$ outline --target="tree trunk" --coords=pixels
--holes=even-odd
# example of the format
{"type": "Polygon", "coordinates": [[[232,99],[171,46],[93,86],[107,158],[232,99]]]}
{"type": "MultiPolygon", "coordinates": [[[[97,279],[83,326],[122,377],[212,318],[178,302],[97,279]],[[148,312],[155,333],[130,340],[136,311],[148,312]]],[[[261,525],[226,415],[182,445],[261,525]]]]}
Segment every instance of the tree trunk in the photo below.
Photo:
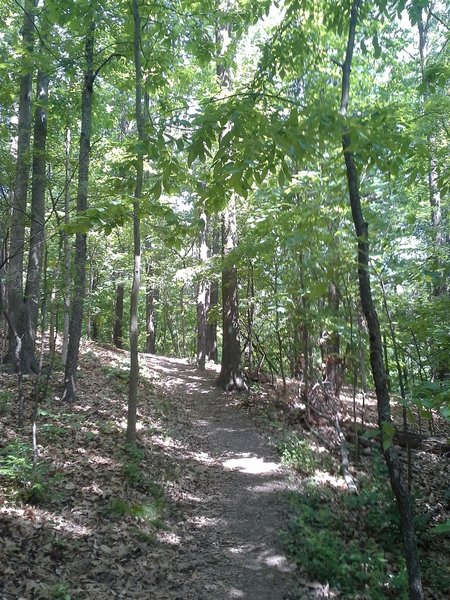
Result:
{"type": "MultiPolygon", "coordinates": [[[[343,364],[340,355],[340,340],[339,335],[335,329],[329,335],[325,345],[326,362],[325,373],[326,378],[325,381],[329,386],[330,391],[339,398],[340,392],[343,382],[343,364]]],[[[331,282],[328,289],[328,307],[331,315],[334,319],[338,318],[340,301],[339,296],[339,291],[334,282],[331,282]]]]}
{"type": "MultiPolygon", "coordinates": [[[[442,296],[448,289],[448,281],[439,272],[442,251],[442,247],[449,241],[445,231],[440,190],[438,184],[438,169],[436,157],[436,140],[434,134],[429,134],[427,139],[428,147],[428,175],[427,179],[429,199],[431,211],[431,224],[433,233],[434,253],[432,267],[435,273],[433,280],[433,295],[437,297],[442,296]]],[[[419,8],[418,30],[419,34],[419,51],[422,83],[425,87],[424,98],[424,105],[429,96],[429,85],[425,73],[427,54],[428,19],[424,24],[422,9],[419,8]]],[[[440,351],[437,356],[437,366],[435,370],[437,379],[442,380],[450,378],[450,363],[447,352],[440,351]]],[[[425,115],[425,107],[422,105],[422,114],[425,115]]]]}
{"type": "Polygon", "coordinates": [[[115,292],[114,315],[113,338],[113,343],[117,348],[122,349],[123,347],[123,332],[124,310],[124,284],[121,282],[116,282],[115,292]]]}
{"type": "Polygon", "coordinates": [[[155,298],[154,283],[152,279],[153,271],[150,259],[148,259],[146,266],[147,283],[146,284],[146,352],[152,354],[156,354],[156,342],[155,319],[155,313],[154,306],[155,298]]]}
{"type": "Polygon", "coordinates": [[[139,380],[138,327],[138,305],[140,284],[141,254],[140,219],[139,213],[143,182],[143,151],[142,147],[145,140],[145,123],[142,102],[142,84],[143,80],[141,62],[141,22],[138,1],[132,0],[132,10],[134,30],[133,44],[135,77],[135,114],[139,141],[141,142],[136,161],[136,173],[133,208],[133,234],[134,262],[133,281],[131,293],[130,312],[130,373],[126,441],[130,444],[136,444],[137,398],[139,380]]]}
{"type": "Polygon", "coordinates": [[[178,335],[176,342],[175,339],[173,329],[170,323],[170,319],[168,315],[167,299],[165,304],[166,308],[166,323],[169,323],[169,330],[171,335],[174,352],[175,356],[186,356],[186,331],[187,333],[186,324],[186,316],[184,295],[186,286],[184,282],[183,282],[180,288],[179,297],[180,316],[181,322],[181,349],[180,346],[180,341],[178,335]]]}
{"type": "MultiPolygon", "coordinates": [[[[69,333],[70,316],[71,294],[71,270],[69,237],[67,233],[63,231],[63,246],[64,282],[64,306],[63,329],[63,336],[61,356],[64,366],[67,360],[69,333]]],[[[65,178],[64,201],[64,223],[68,225],[70,218],[70,155],[71,129],[67,126],[65,132],[65,178]]]]}
{"type": "Polygon", "coordinates": [[[279,306],[278,296],[279,278],[279,267],[278,262],[275,258],[274,290],[275,304],[275,328],[277,340],[279,358],[280,368],[280,372],[282,377],[283,387],[283,394],[287,393],[286,392],[286,378],[284,368],[284,363],[283,359],[284,357],[283,346],[280,329],[279,306]]]}
{"type": "MultiPolygon", "coordinates": [[[[206,357],[207,351],[207,315],[209,307],[209,288],[207,280],[202,276],[198,284],[197,303],[197,368],[201,371],[205,370],[206,357]]],[[[208,257],[207,236],[207,218],[204,212],[200,215],[203,222],[203,228],[200,235],[199,246],[199,254],[200,264],[203,265],[206,263],[208,257]]]]}
{"type": "Polygon", "coordinates": [[[248,348],[248,363],[249,385],[253,374],[253,333],[254,311],[254,300],[255,294],[254,279],[253,264],[251,260],[249,262],[248,274],[247,291],[248,304],[247,311],[248,348]]]}
{"type": "MultiPolygon", "coordinates": [[[[83,313],[86,291],[86,270],[87,248],[87,237],[85,233],[77,232],[75,243],[74,268],[74,284],[67,357],[65,368],[63,399],[69,402],[75,401],[76,389],[76,376],[78,364],[80,342],[82,329],[83,313]]],[[[89,25],[85,43],[85,53],[86,67],[84,75],[84,83],[82,96],[81,119],[81,129],[79,153],[78,183],[77,196],[77,215],[88,209],[88,192],[92,110],[93,87],[95,77],[94,70],[94,41],[95,23],[93,19],[89,25]]]]}
{"type": "Polygon", "coordinates": [[[98,316],[96,310],[96,305],[94,296],[99,284],[100,279],[99,272],[96,266],[94,255],[96,250],[92,250],[90,258],[89,283],[88,306],[88,315],[86,328],[87,330],[87,338],[97,342],[99,335],[99,331],[98,316]]]}
{"type": "Polygon", "coordinates": [[[235,264],[229,264],[229,254],[235,248],[237,243],[236,210],[235,198],[230,200],[228,208],[223,212],[222,233],[224,264],[222,272],[222,298],[223,320],[223,340],[221,370],[218,380],[218,385],[226,390],[246,391],[247,387],[243,375],[240,363],[240,345],[238,303],[238,285],[237,270],[235,264]]]}
{"type": "MultiPolygon", "coordinates": [[[[207,318],[207,334],[206,351],[208,359],[217,363],[218,359],[217,332],[217,319],[214,317],[213,319],[207,318]]],[[[212,237],[209,253],[210,256],[215,256],[219,254],[220,237],[219,230],[216,224],[215,220],[210,219],[212,231],[211,237],[212,237]]],[[[217,280],[215,280],[210,282],[209,306],[209,314],[214,310],[214,314],[219,301],[219,285],[217,280]]]]}
{"type": "MultiPolygon", "coordinates": [[[[222,271],[222,310],[223,332],[221,370],[218,380],[218,385],[226,390],[248,391],[240,364],[240,345],[238,303],[238,284],[237,269],[234,264],[229,264],[229,254],[237,247],[236,201],[233,195],[222,215],[222,254],[224,259],[222,271]]],[[[231,84],[231,75],[230,70],[224,63],[221,56],[216,64],[216,72],[219,83],[222,89],[229,89],[231,84]]],[[[221,52],[225,51],[231,35],[232,25],[228,24],[221,29],[216,28],[216,40],[221,52]]]]}
{"type": "MultiPolygon", "coordinates": [[[[359,190],[358,174],[353,152],[349,150],[351,142],[348,132],[344,131],[342,138],[342,143],[346,169],[350,203],[358,244],[358,272],[361,303],[368,327],[370,343],[370,360],[377,396],[379,428],[384,431],[383,426],[391,423],[389,391],[383,361],[383,352],[379,321],[372,297],[369,267],[369,248],[368,225],[363,216],[359,190]]],[[[423,593],[411,498],[403,478],[400,462],[391,440],[384,444],[383,450],[392,488],[397,500],[400,516],[408,574],[409,596],[411,600],[423,600],[423,593]]],[[[350,75],[355,39],[355,34],[361,0],[353,0],[345,60],[342,66],[342,91],[340,107],[340,113],[344,118],[347,114],[350,89],[350,75]]]]}
{"type": "Polygon", "coordinates": [[[25,233],[25,225],[27,206],[27,195],[29,182],[32,90],[32,84],[33,68],[30,64],[30,56],[33,52],[34,38],[34,16],[35,0],[24,0],[24,20],[22,30],[23,47],[25,51],[23,58],[24,63],[22,67],[24,72],[20,80],[20,92],[18,114],[17,156],[14,195],[13,196],[12,217],[10,234],[9,260],[7,285],[9,336],[9,346],[5,361],[15,366],[17,365],[16,349],[17,339],[21,339],[23,331],[21,318],[23,306],[23,268],[25,233]]]}
{"type": "Polygon", "coordinates": [[[44,248],[45,201],[46,181],[46,168],[47,108],[49,77],[43,72],[39,70],[37,78],[37,99],[38,103],[35,111],[32,181],[30,243],[28,263],[23,309],[23,345],[21,355],[21,367],[23,373],[33,372],[38,374],[38,363],[35,356],[35,345],[40,295],[40,289],[44,248]]]}

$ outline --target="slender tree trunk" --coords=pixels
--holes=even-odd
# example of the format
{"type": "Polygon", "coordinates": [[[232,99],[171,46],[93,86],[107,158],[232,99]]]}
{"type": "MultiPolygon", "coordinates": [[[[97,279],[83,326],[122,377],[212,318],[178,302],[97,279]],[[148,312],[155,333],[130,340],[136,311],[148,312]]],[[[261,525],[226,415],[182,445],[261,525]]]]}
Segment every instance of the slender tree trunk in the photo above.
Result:
{"type": "MultiPolygon", "coordinates": [[[[176,343],[174,335],[173,328],[170,324],[170,331],[175,356],[186,356],[186,346],[187,332],[186,321],[185,298],[185,292],[186,286],[184,282],[183,282],[180,288],[179,295],[180,321],[181,319],[181,348],[180,345],[180,341],[177,335],[176,343]]],[[[166,322],[170,323],[170,318],[168,313],[168,309],[167,300],[166,301],[166,322]]]]}
{"type": "MultiPolygon", "coordinates": [[[[433,282],[433,295],[437,297],[442,296],[448,289],[448,282],[440,273],[439,269],[442,258],[442,248],[448,241],[444,226],[441,196],[438,181],[438,167],[436,157],[436,141],[434,133],[430,133],[427,138],[428,148],[428,175],[427,179],[429,199],[431,211],[431,223],[434,239],[433,266],[436,276],[433,282]]],[[[424,22],[422,8],[419,8],[418,30],[419,34],[419,51],[422,83],[425,88],[422,114],[425,114],[425,103],[429,97],[429,85],[425,74],[427,54],[429,15],[426,23],[424,22]]],[[[439,380],[450,379],[450,363],[447,352],[440,351],[437,360],[436,375],[439,380]]]]}
{"type": "MultiPolygon", "coordinates": [[[[325,346],[326,358],[325,356],[326,365],[325,369],[326,381],[329,384],[331,392],[339,398],[341,388],[343,381],[343,367],[340,355],[340,338],[335,328],[330,334],[325,346]]],[[[328,308],[333,319],[337,318],[339,314],[340,296],[339,291],[335,283],[331,282],[328,289],[328,308]]]]}
{"type": "Polygon", "coordinates": [[[248,300],[247,315],[248,343],[248,363],[249,385],[252,379],[253,371],[253,332],[254,310],[254,297],[255,293],[254,284],[254,279],[253,264],[250,259],[249,264],[248,276],[247,293],[248,300]]]}
{"type": "MultiPolygon", "coordinates": [[[[217,363],[218,359],[217,330],[217,320],[215,316],[212,320],[208,316],[207,331],[207,355],[208,359],[217,363]]],[[[210,219],[212,234],[211,246],[209,252],[210,256],[215,256],[219,255],[220,249],[219,230],[214,219],[210,219]]],[[[213,310],[214,314],[219,301],[219,285],[217,280],[215,280],[210,282],[209,307],[209,316],[213,310]]]]}
{"type": "Polygon", "coordinates": [[[358,322],[358,352],[359,356],[360,378],[361,387],[362,405],[362,414],[361,423],[364,428],[365,421],[365,405],[368,388],[367,382],[366,363],[365,349],[364,336],[365,329],[362,315],[360,315],[358,322]]]}
{"type": "Polygon", "coordinates": [[[44,244],[46,170],[47,108],[49,76],[40,70],[37,77],[37,104],[35,112],[32,181],[30,244],[23,310],[23,344],[21,356],[22,366],[22,372],[27,373],[31,372],[38,373],[38,363],[35,356],[35,346],[38,317],[44,244]]]}
{"type": "Polygon", "coordinates": [[[407,409],[406,404],[407,400],[406,393],[406,388],[404,380],[404,372],[401,367],[400,356],[399,356],[397,340],[394,325],[388,305],[386,290],[383,279],[380,276],[380,284],[382,293],[384,309],[388,320],[390,333],[398,379],[402,401],[403,431],[406,441],[408,476],[408,488],[411,492],[412,478],[411,449],[408,443],[408,436],[407,409]]]}
{"type": "MultiPolygon", "coordinates": [[[[71,254],[68,234],[64,230],[63,235],[63,254],[64,276],[64,306],[62,351],[61,356],[64,366],[67,360],[69,333],[70,316],[71,294],[71,263],[70,258],[71,254]]],[[[70,156],[71,130],[67,125],[65,132],[65,178],[64,201],[64,223],[68,224],[70,220],[70,156]]]]}
{"type": "MultiPolygon", "coordinates": [[[[197,368],[201,371],[205,370],[205,366],[207,350],[207,316],[209,308],[209,286],[207,280],[202,276],[198,284],[197,305],[197,368]]],[[[207,235],[207,217],[203,211],[201,218],[204,224],[200,235],[199,246],[199,254],[200,264],[205,264],[208,258],[207,235]]]]}
{"type": "Polygon", "coordinates": [[[35,0],[24,0],[24,18],[22,30],[23,47],[25,51],[23,68],[24,72],[20,80],[20,92],[18,114],[17,158],[10,235],[9,260],[7,285],[9,336],[9,346],[5,361],[17,367],[17,355],[16,350],[17,340],[22,338],[23,330],[21,317],[23,306],[23,275],[26,213],[27,209],[27,197],[29,182],[30,158],[31,118],[33,68],[30,64],[30,57],[33,51],[34,39],[34,18],[35,0]]]}
{"type": "MultiPolygon", "coordinates": [[[[138,306],[141,270],[141,249],[140,218],[139,214],[143,183],[143,149],[139,149],[136,164],[136,173],[133,208],[133,234],[134,262],[133,281],[131,293],[130,312],[130,374],[126,441],[130,444],[136,444],[137,398],[139,380],[138,327],[138,306]]],[[[141,23],[138,0],[132,0],[132,10],[134,29],[133,45],[135,76],[135,113],[139,142],[145,142],[145,123],[143,111],[143,96],[142,85],[143,79],[141,61],[141,23]]]]}
{"type": "MultiPolygon", "coordinates": [[[[65,368],[63,399],[68,402],[74,401],[76,393],[76,378],[82,329],[83,313],[86,291],[87,235],[80,232],[76,234],[74,261],[74,284],[69,331],[69,339],[67,357],[65,368]]],[[[79,153],[78,185],[77,194],[77,214],[86,210],[88,205],[88,193],[92,108],[93,88],[95,76],[94,71],[94,42],[95,22],[93,19],[88,27],[85,44],[85,56],[86,64],[82,97],[81,118],[81,131],[79,153]]]]}
{"type": "Polygon", "coordinates": [[[115,292],[114,314],[113,337],[113,343],[117,348],[122,349],[123,347],[123,333],[124,311],[124,285],[121,281],[116,281],[115,292]]]}
{"type": "MultiPolygon", "coordinates": [[[[370,341],[370,357],[377,398],[379,427],[382,431],[385,424],[391,423],[390,402],[387,379],[383,363],[383,353],[379,322],[372,296],[369,267],[369,250],[368,223],[364,220],[360,197],[358,175],[354,155],[350,149],[351,141],[348,132],[344,131],[342,138],[342,143],[346,169],[350,203],[358,244],[358,270],[360,294],[362,307],[367,323],[370,341]]],[[[392,488],[396,497],[399,508],[408,574],[409,596],[411,600],[422,600],[424,596],[422,586],[416,536],[414,526],[413,510],[411,498],[403,478],[401,465],[396,451],[391,441],[384,445],[383,450],[392,488]]],[[[340,113],[344,118],[347,114],[350,89],[350,75],[355,39],[355,34],[361,0],[354,0],[352,4],[346,53],[342,69],[342,91],[340,107],[340,113]]]]}
{"type": "Polygon", "coordinates": [[[286,392],[286,377],[285,375],[283,358],[284,358],[283,346],[280,329],[279,306],[278,296],[279,278],[279,267],[277,259],[275,262],[274,295],[275,299],[275,326],[277,341],[279,357],[280,368],[280,372],[282,377],[283,387],[283,394],[287,393],[286,392]]]}
{"type": "Polygon", "coordinates": [[[302,367],[304,387],[303,388],[303,400],[305,405],[306,419],[308,424],[310,421],[310,398],[309,398],[311,378],[312,373],[310,355],[311,349],[308,319],[309,307],[305,284],[305,271],[303,250],[300,250],[299,257],[300,285],[302,296],[301,302],[303,311],[301,333],[301,339],[303,347],[303,357],[300,355],[300,367],[302,367]]]}
{"type": "Polygon", "coordinates": [[[146,273],[147,277],[146,288],[146,328],[147,333],[146,338],[146,352],[152,354],[156,354],[156,342],[155,319],[155,305],[154,307],[155,298],[154,283],[152,279],[153,271],[150,259],[148,259],[146,266],[146,273]]]}
{"type": "Polygon", "coordinates": [[[97,269],[94,256],[96,250],[93,250],[90,258],[89,281],[88,307],[87,330],[87,337],[94,341],[98,340],[99,333],[98,316],[95,310],[96,305],[94,295],[98,287],[100,278],[98,269],[97,269]]]}

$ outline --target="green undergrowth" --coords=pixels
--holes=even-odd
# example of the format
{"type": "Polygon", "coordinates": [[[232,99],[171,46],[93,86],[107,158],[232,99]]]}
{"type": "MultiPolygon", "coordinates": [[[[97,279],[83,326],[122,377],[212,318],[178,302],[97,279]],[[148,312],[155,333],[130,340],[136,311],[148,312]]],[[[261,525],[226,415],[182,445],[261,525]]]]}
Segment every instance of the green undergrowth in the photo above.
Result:
{"type": "MultiPolygon", "coordinates": [[[[311,477],[305,478],[302,491],[294,493],[291,498],[291,516],[288,528],[282,534],[287,551],[310,578],[323,584],[327,583],[345,599],[372,600],[392,599],[402,600],[407,598],[407,579],[398,509],[388,482],[388,476],[381,456],[376,455],[364,465],[365,474],[360,473],[358,479],[360,495],[353,495],[340,488],[319,484],[311,477]]],[[[307,440],[292,432],[282,437],[278,445],[282,460],[304,475],[311,476],[320,472],[333,470],[331,457],[325,453],[319,453],[307,440]]],[[[450,577],[445,552],[439,550],[433,530],[418,527],[419,545],[422,557],[422,573],[425,586],[437,593],[446,593],[450,586],[450,577]]]]}
{"type": "Polygon", "coordinates": [[[105,508],[104,512],[105,516],[114,519],[119,519],[127,517],[132,517],[142,522],[149,524],[154,528],[159,529],[164,529],[165,525],[164,518],[167,513],[167,505],[165,491],[161,485],[155,482],[146,474],[145,465],[145,460],[146,454],[145,449],[138,446],[128,445],[127,444],[123,458],[123,474],[126,482],[132,491],[137,491],[146,498],[141,502],[133,502],[120,498],[115,498],[111,499],[105,508]]]}
{"type": "Polygon", "coordinates": [[[319,486],[312,483],[307,484],[303,492],[294,494],[292,498],[292,515],[289,527],[284,533],[286,547],[297,563],[303,567],[311,578],[330,585],[341,592],[345,598],[378,600],[392,598],[398,600],[407,599],[407,579],[402,551],[398,512],[385,480],[382,465],[377,461],[373,474],[360,481],[360,495],[355,496],[331,487],[319,486]]]}
{"type": "Polygon", "coordinates": [[[331,469],[331,457],[325,452],[320,452],[312,447],[311,443],[306,439],[301,437],[294,432],[290,432],[283,435],[277,443],[278,450],[281,456],[282,461],[296,470],[304,474],[309,475],[314,474],[316,470],[331,469]]]}
{"type": "Polygon", "coordinates": [[[49,483],[46,463],[39,462],[35,465],[33,462],[33,456],[32,449],[30,445],[20,441],[17,441],[9,444],[0,450],[0,482],[4,481],[2,485],[10,501],[18,501],[28,503],[35,505],[44,503],[48,497],[49,493],[49,483]]]}

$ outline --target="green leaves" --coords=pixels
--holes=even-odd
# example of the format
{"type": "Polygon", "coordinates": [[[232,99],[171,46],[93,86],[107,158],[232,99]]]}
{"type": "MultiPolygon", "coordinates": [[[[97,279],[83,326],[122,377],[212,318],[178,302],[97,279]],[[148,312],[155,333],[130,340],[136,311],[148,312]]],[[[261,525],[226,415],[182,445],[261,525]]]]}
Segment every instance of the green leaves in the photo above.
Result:
{"type": "Polygon", "coordinates": [[[395,433],[395,429],[393,424],[389,421],[384,421],[382,424],[382,446],[385,453],[393,444],[393,438],[395,433]]]}

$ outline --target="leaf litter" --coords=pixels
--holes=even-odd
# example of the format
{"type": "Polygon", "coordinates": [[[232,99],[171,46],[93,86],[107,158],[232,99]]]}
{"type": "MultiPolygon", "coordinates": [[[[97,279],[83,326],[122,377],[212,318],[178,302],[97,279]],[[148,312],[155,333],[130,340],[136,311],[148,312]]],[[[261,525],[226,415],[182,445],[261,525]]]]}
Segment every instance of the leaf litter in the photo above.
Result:
{"type": "MultiPolygon", "coordinates": [[[[51,376],[52,392],[40,405],[38,423],[39,471],[30,469],[31,406],[27,406],[26,428],[17,432],[14,401],[1,416],[1,457],[12,456],[13,469],[0,475],[0,597],[10,599],[120,599],[189,600],[241,598],[252,600],[294,600],[294,566],[284,555],[278,534],[286,522],[287,494],[293,483],[288,470],[281,467],[268,440],[243,410],[237,409],[234,397],[214,388],[215,370],[200,376],[189,362],[142,354],[139,393],[139,424],[137,449],[125,447],[128,354],[115,348],[83,343],[77,401],[71,406],[60,401],[60,371],[51,376]]],[[[1,388],[14,391],[15,377],[0,373],[1,388]]],[[[31,396],[32,380],[25,381],[27,398],[31,396]]]]}

